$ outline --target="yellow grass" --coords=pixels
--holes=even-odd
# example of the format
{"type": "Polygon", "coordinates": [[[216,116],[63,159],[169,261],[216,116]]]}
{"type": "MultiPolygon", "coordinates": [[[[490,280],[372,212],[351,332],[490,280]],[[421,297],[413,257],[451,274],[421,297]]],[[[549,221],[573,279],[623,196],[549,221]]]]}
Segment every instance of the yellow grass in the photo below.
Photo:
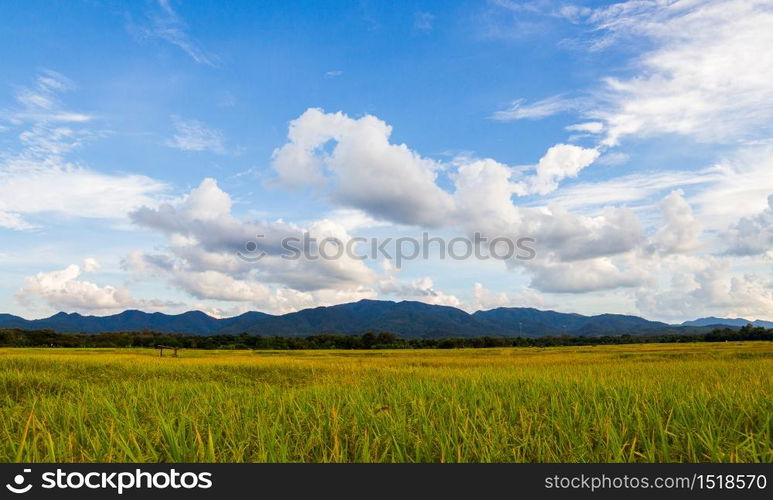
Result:
{"type": "Polygon", "coordinates": [[[773,461],[773,344],[766,342],[458,350],[328,351],[181,351],[182,358],[158,358],[155,351],[136,349],[0,349],[0,461],[150,462],[297,462],[698,462],[703,461],[746,462],[773,461]]]}

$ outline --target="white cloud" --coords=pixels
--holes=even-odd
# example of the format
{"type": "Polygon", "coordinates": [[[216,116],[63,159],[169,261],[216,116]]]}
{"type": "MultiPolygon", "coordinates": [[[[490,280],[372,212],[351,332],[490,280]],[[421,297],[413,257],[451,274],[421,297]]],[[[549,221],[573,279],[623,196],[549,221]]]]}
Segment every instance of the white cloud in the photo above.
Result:
{"type": "Polygon", "coordinates": [[[473,301],[471,309],[475,311],[480,310],[488,310],[500,307],[528,307],[544,309],[550,306],[549,302],[540,294],[530,289],[526,289],[518,293],[499,292],[487,289],[480,283],[475,283],[473,290],[473,301]]]}
{"type": "Polygon", "coordinates": [[[322,289],[311,292],[302,292],[288,288],[280,288],[276,290],[275,294],[264,307],[268,310],[273,311],[277,314],[282,314],[308,308],[354,302],[364,299],[373,299],[377,298],[376,292],[369,288],[363,287],[344,290],[332,289],[322,289]]]}
{"type": "Polygon", "coordinates": [[[434,305],[444,305],[458,308],[462,306],[462,302],[457,297],[445,293],[436,289],[433,280],[428,277],[423,277],[412,281],[408,287],[402,289],[400,295],[403,297],[434,305]]]}
{"type": "Polygon", "coordinates": [[[511,181],[515,171],[508,166],[490,159],[479,160],[470,161],[459,166],[457,172],[453,177],[455,186],[455,198],[457,213],[456,217],[448,216],[449,222],[456,218],[462,226],[474,230],[487,230],[493,233],[508,234],[513,224],[521,219],[518,208],[512,203],[512,196],[523,187],[511,181]]]}
{"type": "Polygon", "coordinates": [[[773,177],[770,173],[773,168],[773,142],[765,141],[760,144],[746,146],[720,161],[708,170],[706,177],[715,181],[699,193],[690,197],[691,204],[697,207],[696,212],[706,228],[722,231],[742,217],[751,217],[768,208],[768,197],[773,191],[773,177]]]}
{"type": "Polygon", "coordinates": [[[511,121],[525,119],[538,119],[569,111],[577,110],[579,106],[579,102],[575,99],[568,99],[562,96],[552,96],[527,105],[525,99],[519,99],[512,102],[508,108],[493,113],[492,118],[499,121],[511,121]]]}
{"type": "Polygon", "coordinates": [[[630,159],[630,155],[626,153],[619,151],[613,151],[604,153],[596,162],[596,164],[604,166],[616,166],[626,164],[630,159]]]}
{"type": "Polygon", "coordinates": [[[773,194],[768,197],[768,207],[757,215],[748,217],[743,217],[731,226],[723,235],[727,248],[726,253],[733,255],[756,255],[768,253],[773,257],[773,194]]]}
{"type": "Polygon", "coordinates": [[[29,230],[34,228],[34,226],[26,221],[17,213],[12,212],[0,211],[0,228],[4,228],[16,230],[29,230]]]}
{"type": "Polygon", "coordinates": [[[519,234],[533,235],[537,239],[538,251],[538,260],[578,261],[623,254],[639,248],[646,241],[643,230],[637,217],[631,210],[624,207],[605,207],[600,214],[592,217],[583,216],[571,213],[559,205],[549,205],[547,209],[528,212],[527,226],[519,234]]]}
{"type": "Polygon", "coordinates": [[[38,123],[42,122],[54,124],[65,123],[82,123],[90,121],[93,117],[89,115],[68,110],[60,103],[59,94],[74,89],[74,83],[63,75],[52,70],[42,69],[39,73],[33,85],[19,88],[16,93],[15,98],[18,107],[10,112],[0,112],[0,118],[3,118],[16,125],[27,122],[38,123]]]}
{"type": "Polygon", "coordinates": [[[63,112],[58,93],[71,88],[73,84],[63,76],[49,71],[44,71],[38,76],[34,89],[22,92],[25,97],[20,102],[20,107],[9,112],[9,121],[18,131],[19,141],[15,150],[11,147],[0,155],[0,227],[19,230],[33,229],[36,225],[27,218],[44,214],[56,214],[71,217],[126,219],[128,211],[143,205],[156,206],[157,200],[168,188],[164,183],[141,175],[131,174],[122,175],[102,173],[68,160],[68,155],[99,134],[83,127],[84,120],[64,120],[71,122],[63,125],[63,114],[74,115],[78,113],[63,112]]]}
{"type": "Polygon", "coordinates": [[[127,257],[126,266],[129,270],[154,273],[195,298],[208,301],[222,301],[237,304],[229,310],[243,312],[256,309],[273,314],[283,314],[311,307],[326,306],[365,299],[374,299],[378,296],[373,289],[365,286],[356,286],[339,289],[331,289],[299,290],[284,286],[278,286],[262,283],[258,273],[242,273],[234,276],[225,272],[214,270],[196,270],[183,266],[172,257],[144,255],[140,252],[134,252],[127,257]],[[159,263],[163,258],[172,263],[173,268],[165,269],[159,263]]]}
{"type": "MultiPolygon", "coordinates": [[[[285,238],[296,238],[294,246],[300,249],[304,231],[318,242],[327,237],[335,237],[345,243],[351,239],[345,228],[332,219],[316,220],[305,228],[283,222],[241,221],[231,214],[231,198],[211,179],[206,179],[183,199],[173,204],[164,204],[155,209],[145,207],[132,212],[131,217],[136,224],[165,234],[169,237],[168,251],[160,254],[131,253],[124,261],[125,268],[147,277],[159,277],[200,299],[247,302],[265,310],[286,312],[294,308],[328,304],[335,300],[372,298],[376,295],[372,288],[376,281],[376,275],[360,261],[346,256],[333,260],[324,259],[286,258],[291,253],[281,245],[285,238]],[[265,255],[259,259],[245,260],[257,256],[256,249],[247,249],[247,242],[255,242],[265,255]]],[[[317,251],[313,242],[310,249],[317,251]]]]}
{"type": "MultiPolygon", "coordinates": [[[[644,241],[644,235],[638,220],[630,209],[607,207],[600,214],[590,217],[571,213],[557,203],[537,208],[516,206],[512,200],[512,194],[524,192],[524,183],[515,183],[510,180],[514,174],[512,169],[492,159],[474,161],[460,166],[454,178],[456,190],[454,196],[457,208],[456,216],[448,218],[449,223],[457,225],[469,233],[478,232],[491,239],[505,235],[509,237],[513,235],[537,238],[538,259],[578,260],[624,253],[634,249],[644,241]]],[[[538,174],[526,180],[532,183],[538,174]]],[[[549,160],[559,162],[556,158],[549,160]]]]}
{"type": "Polygon", "coordinates": [[[551,147],[539,161],[536,167],[536,174],[526,180],[527,185],[526,192],[544,195],[556,190],[560,181],[566,178],[575,178],[581,170],[594,162],[600,154],[598,150],[565,144],[558,144],[551,147]]]}
{"type": "Polygon", "coordinates": [[[684,253],[697,249],[699,245],[698,238],[701,232],[701,226],[696,220],[691,207],[684,199],[682,190],[675,190],[660,202],[659,206],[663,216],[665,224],[660,227],[654,236],[652,246],[653,250],[662,253],[684,253]]]}
{"type": "Polygon", "coordinates": [[[636,72],[631,78],[607,78],[602,92],[596,96],[600,103],[586,114],[605,123],[607,130],[604,144],[615,145],[625,136],[634,135],[640,137],[661,134],[678,134],[688,136],[700,141],[725,143],[770,133],[773,106],[773,52],[761,48],[773,45],[773,5],[767,0],[696,1],[684,0],[664,2],[632,0],[593,10],[587,19],[597,30],[607,32],[600,45],[606,45],[622,38],[644,37],[652,47],[636,60],[636,72]]]}
{"type": "Polygon", "coordinates": [[[695,171],[686,170],[682,171],[665,170],[644,172],[620,176],[592,182],[578,182],[550,194],[548,200],[571,210],[595,211],[600,207],[623,204],[650,204],[652,198],[659,195],[665,191],[672,190],[678,187],[707,186],[710,193],[722,178],[713,168],[695,171]]]}
{"type": "Polygon", "coordinates": [[[219,131],[206,126],[203,122],[196,120],[185,120],[173,115],[172,119],[175,130],[174,135],[165,143],[169,146],[184,151],[194,151],[198,152],[205,151],[222,154],[226,152],[225,139],[224,135],[219,131]]]}
{"type": "Polygon", "coordinates": [[[200,184],[200,186],[192,190],[185,198],[181,207],[181,211],[190,219],[208,221],[215,220],[230,216],[232,206],[232,202],[230,196],[219,188],[216,181],[210,178],[205,178],[200,184]]]}
{"type": "Polygon", "coordinates": [[[581,132],[593,134],[598,134],[602,132],[604,128],[604,124],[600,122],[585,122],[571,125],[566,127],[566,131],[581,132]]]}
{"type": "Polygon", "coordinates": [[[773,283],[769,276],[763,277],[750,273],[740,274],[732,272],[731,263],[723,259],[680,256],[664,263],[664,275],[668,277],[666,286],[653,286],[639,289],[636,293],[636,305],[641,312],[652,317],[675,320],[691,319],[697,316],[744,317],[748,319],[766,319],[773,318],[773,283]]]}
{"type": "Polygon", "coordinates": [[[272,294],[269,287],[258,282],[236,279],[222,272],[212,270],[198,271],[184,271],[174,273],[173,283],[200,299],[210,299],[226,301],[237,301],[259,303],[266,301],[272,294]]]}
{"type": "Polygon", "coordinates": [[[340,205],[363,210],[378,218],[385,218],[401,223],[437,226],[453,208],[453,198],[436,184],[437,171],[440,166],[437,162],[420,156],[403,144],[390,144],[391,127],[374,116],[367,115],[355,120],[342,113],[327,113],[313,107],[291,122],[288,136],[289,142],[274,152],[273,165],[281,182],[290,187],[331,184],[331,197],[340,205]],[[335,143],[328,153],[325,148],[331,141],[335,143]]]}
{"type": "Polygon", "coordinates": [[[175,204],[164,204],[155,209],[144,207],[131,213],[131,218],[137,224],[167,234],[175,262],[184,269],[198,271],[215,270],[237,276],[260,272],[261,281],[283,284],[302,289],[334,288],[366,284],[373,279],[372,272],[359,261],[345,256],[336,260],[302,258],[291,260],[283,258],[291,253],[281,245],[285,238],[296,238],[295,246],[300,248],[304,231],[318,241],[332,235],[346,243],[350,238],[345,229],[334,221],[325,219],[314,222],[306,228],[278,221],[241,221],[230,213],[231,201],[229,195],[220,189],[214,179],[204,179],[201,184],[180,202],[175,204]],[[247,242],[255,242],[267,255],[255,263],[244,259],[238,253],[250,258],[256,254],[246,249],[247,242]]]}
{"type": "Polygon", "coordinates": [[[396,268],[389,260],[382,261],[382,267],[384,271],[384,276],[379,282],[378,286],[379,290],[382,294],[398,296],[405,299],[414,300],[435,305],[442,305],[454,307],[462,307],[462,301],[455,296],[447,294],[441,291],[436,289],[433,280],[429,277],[424,277],[412,280],[410,283],[404,283],[399,280],[400,269],[396,268]]]}
{"type": "Polygon", "coordinates": [[[326,219],[333,220],[348,233],[354,230],[390,226],[391,224],[387,221],[375,219],[362,210],[352,209],[334,209],[326,215],[326,219]]]}
{"type": "Polygon", "coordinates": [[[98,271],[101,267],[100,263],[96,259],[92,258],[86,258],[83,262],[83,273],[92,273],[98,271]]]}
{"type": "Polygon", "coordinates": [[[652,275],[644,269],[635,265],[629,266],[624,266],[606,257],[567,263],[561,262],[542,262],[534,264],[533,275],[530,283],[531,287],[543,292],[562,293],[580,293],[625,287],[638,287],[650,282],[652,275]]]}
{"type": "Polygon", "coordinates": [[[165,184],[144,176],[131,174],[122,176],[106,174],[68,164],[60,164],[54,161],[49,162],[23,161],[15,160],[0,165],[0,215],[0,226],[12,229],[30,229],[36,226],[22,217],[50,213],[73,217],[125,220],[129,211],[143,205],[156,206],[158,197],[168,189],[165,184]]]}
{"type": "Polygon", "coordinates": [[[41,302],[45,307],[67,311],[77,310],[95,313],[115,313],[129,308],[162,309],[174,305],[172,302],[139,300],[132,297],[128,290],[109,285],[101,286],[89,281],[78,279],[82,274],[96,272],[100,266],[96,260],[90,258],[85,260],[82,266],[75,264],[70,265],[63,269],[47,272],[41,272],[25,278],[26,285],[16,293],[16,297],[19,302],[29,308],[36,309],[40,307],[41,302]]]}
{"type": "Polygon", "coordinates": [[[197,63],[212,66],[217,64],[218,58],[205,50],[189,35],[187,24],[170,5],[169,0],[157,0],[157,7],[146,12],[146,21],[144,25],[129,24],[126,29],[139,40],[150,38],[156,38],[164,40],[182,50],[197,63]]]}

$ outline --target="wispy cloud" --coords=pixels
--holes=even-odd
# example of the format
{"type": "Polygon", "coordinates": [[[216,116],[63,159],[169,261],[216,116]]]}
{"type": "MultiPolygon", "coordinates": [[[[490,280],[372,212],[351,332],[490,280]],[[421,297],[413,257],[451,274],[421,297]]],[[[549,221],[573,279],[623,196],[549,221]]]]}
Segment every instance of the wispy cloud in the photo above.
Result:
{"type": "MultiPolygon", "coordinates": [[[[676,0],[665,2],[632,0],[594,9],[569,5],[557,8],[550,2],[525,3],[499,0],[492,3],[499,13],[536,14],[589,27],[590,38],[584,48],[596,51],[624,42],[643,51],[629,64],[630,75],[603,78],[595,88],[588,89],[582,103],[556,95],[531,103],[517,98],[508,108],[495,112],[492,117],[499,120],[537,119],[567,111],[576,111],[585,118],[603,124],[603,146],[614,146],[627,136],[646,137],[667,134],[677,134],[708,143],[727,143],[770,136],[773,105],[773,52],[753,49],[773,45],[773,7],[767,0],[676,0]]],[[[582,124],[583,132],[598,133],[582,124]]]]}
{"type": "Polygon", "coordinates": [[[432,13],[426,12],[415,12],[413,26],[414,30],[426,33],[433,31],[435,17],[432,13]]]}
{"type": "Polygon", "coordinates": [[[8,212],[0,210],[0,228],[12,229],[19,231],[24,231],[34,229],[35,226],[24,220],[18,213],[8,212]]]}
{"type": "Polygon", "coordinates": [[[770,136],[773,112],[773,53],[761,48],[773,45],[773,5],[766,0],[682,1],[667,2],[628,1],[587,12],[584,21],[600,35],[593,42],[594,49],[624,40],[635,43],[637,37],[646,41],[648,48],[633,63],[633,75],[626,78],[606,78],[595,92],[597,104],[585,114],[591,118],[605,123],[607,145],[615,145],[627,136],[645,137],[666,134],[677,134],[707,143],[727,143],[770,136]]]}
{"type": "Polygon", "coordinates": [[[525,1],[503,0],[489,0],[485,2],[479,2],[471,18],[481,38],[492,40],[513,41],[523,40],[528,37],[543,36],[551,31],[551,27],[559,18],[564,19],[565,15],[556,10],[556,3],[552,0],[533,0],[525,1]]]}
{"type": "Polygon", "coordinates": [[[637,205],[651,204],[653,200],[664,192],[680,187],[703,185],[712,185],[723,178],[713,169],[708,168],[700,171],[677,171],[667,170],[637,173],[593,182],[580,182],[573,185],[563,187],[546,199],[539,200],[539,203],[557,204],[567,209],[593,213],[601,207],[623,204],[637,205]]]}
{"type": "Polygon", "coordinates": [[[169,0],[158,0],[157,7],[146,13],[146,23],[143,27],[130,24],[127,28],[131,33],[139,38],[156,38],[164,40],[178,47],[191,57],[196,63],[213,66],[217,64],[218,60],[216,56],[204,50],[188,33],[188,25],[177,13],[172,7],[169,0]]]}
{"type": "Polygon", "coordinates": [[[575,124],[565,127],[566,131],[580,132],[592,134],[597,134],[603,132],[603,123],[599,122],[586,122],[584,123],[579,123],[575,124]]]}
{"type": "Polygon", "coordinates": [[[503,121],[511,121],[525,119],[538,119],[569,111],[578,109],[579,105],[579,101],[575,99],[566,98],[560,95],[556,95],[528,104],[525,99],[518,99],[514,101],[505,109],[496,112],[490,117],[496,120],[503,121]]]}
{"type": "Polygon", "coordinates": [[[45,70],[38,75],[33,85],[19,88],[16,93],[17,107],[1,114],[0,120],[5,119],[9,124],[8,131],[16,134],[16,142],[10,142],[0,153],[0,228],[19,230],[35,229],[36,225],[28,220],[29,216],[44,214],[57,214],[73,217],[124,219],[130,210],[138,205],[155,204],[155,197],[167,189],[167,185],[141,175],[117,175],[102,173],[85,167],[69,158],[69,154],[87,142],[103,135],[101,131],[87,127],[86,123],[93,119],[90,115],[68,110],[60,101],[60,94],[74,87],[70,80],[56,72],[45,70]]]}
{"type": "Polygon", "coordinates": [[[168,146],[185,151],[208,151],[220,154],[226,153],[225,138],[221,132],[207,126],[202,122],[197,120],[185,120],[174,115],[172,118],[175,130],[174,134],[166,143],[168,146]]]}
{"type": "Polygon", "coordinates": [[[15,95],[15,99],[18,106],[13,110],[4,112],[0,111],[0,118],[17,125],[26,122],[40,122],[81,123],[90,121],[93,117],[87,114],[75,112],[66,109],[59,100],[59,94],[73,89],[74,85],[68,78],[55,71],[45,69],[40,71],[33,85],[18,88],[15,95]]]}

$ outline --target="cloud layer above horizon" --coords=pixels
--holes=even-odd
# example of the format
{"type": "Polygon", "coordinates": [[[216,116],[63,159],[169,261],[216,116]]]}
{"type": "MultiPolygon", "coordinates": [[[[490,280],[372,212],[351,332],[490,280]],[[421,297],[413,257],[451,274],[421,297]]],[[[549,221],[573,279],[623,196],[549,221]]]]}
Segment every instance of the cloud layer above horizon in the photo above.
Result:
{"type": "MultiPolygon", "coordinates": [[[[153,90],[134,93],[113,78],[94,82],[51,55],[45,70],[32,69],[0,103],[0,232],[5,242],[3,310],[26,316],[42,316],[61,310],[105,315],[130,308],[175,312],[196,308],[219,317],[254,310],[279,313],[364,299],[416,300],[474,310],[505,306],[546,308],[584,313],[616,312],[675,322],[702,316],[773,319],[773,55],[773,6],[764,1],[629,1],[593,8],[556,3],[491,2],[479,8],[465,42],[475,57],[492,47],[503,63],[528,52],[528,25],[543,25],[541,42],[554,45],[554,58],[530,54],[543,74],[518,80],[497,79],[495,89],[472,79],[436,96],[419,81],[424,58],[404,63],[418,73],[391,77],[436,108],[448,125],[420,105],[368,104],[380,82],[363,91],[369,71],[343,66],[319,70],[318,82],[260,83],[260,91],[283,103],[276,108],[244,89],[244,80],[226,75],[228,67],[250,72],[252,61],[229,51],[235,41],[196,28],[202,14],[165,0],[124,16],[123,43],[132,48],[132,85],[153,90]],[[439,237],[534,237],[537,255],[532,260],[417,259],[398,266],[388,259],[284,259],[282,243],[285,238],[334,238],[345,243],[361,238],[419,237],[423,232],[439,237]],[[247,243],[257,241],[267,255],[257,261],[242,258],[247,243]],[[202,81],[196,98],[180,98],[163,87],[193,89],[202,81]],[[592,72],[577,69],[578,61],[597,61],[592,72]],[[568,81],[561,72],[576,72],[578,81],[568,81]],[[127,98],[115,100],[116,84],[127,98]]],[[[429,4],[406,17],[407,51],[435,36],[441,46],[458,23],[429,4]]],[[[384,25],[360,35],[369,41],[404,21],[382,12],[384,25]]],[[[315,66],[314,58],[297,62],[301,68],[315,66]]],[[[275,61],[276,72],[295,70],[275,61]]],[[[274,39],[275,50],[291,50],[274,39]]],[[[492,63],[482,58],[478,71],[492,63]]]]}

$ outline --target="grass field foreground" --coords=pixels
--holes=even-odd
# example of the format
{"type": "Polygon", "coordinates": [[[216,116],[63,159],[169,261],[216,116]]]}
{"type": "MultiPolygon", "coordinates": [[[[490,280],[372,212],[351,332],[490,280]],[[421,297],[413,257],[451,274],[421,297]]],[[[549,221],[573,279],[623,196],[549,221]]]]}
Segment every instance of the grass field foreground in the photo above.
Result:
{"type": "Polygon", "coordinates": [[[158,358],[156,351],[139,349],[0,349],[0,461],[49,462],[704,462],[773,462],[773,343],[765,342],[707,344],[660,344],[592,347],[365,351],[182,351],[180,358],[158,358]]]}

